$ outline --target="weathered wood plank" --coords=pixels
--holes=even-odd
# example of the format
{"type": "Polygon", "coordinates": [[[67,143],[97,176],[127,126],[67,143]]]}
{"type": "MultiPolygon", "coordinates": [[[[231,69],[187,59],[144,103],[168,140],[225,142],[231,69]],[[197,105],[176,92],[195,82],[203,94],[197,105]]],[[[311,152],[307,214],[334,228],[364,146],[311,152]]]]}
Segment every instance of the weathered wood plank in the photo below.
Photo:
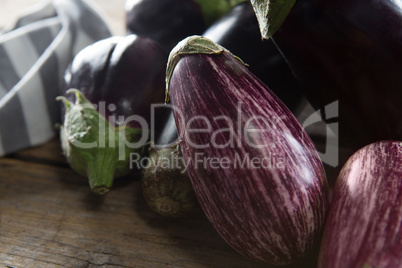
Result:
{"type": "MultiPolygon", "coordinates": [[[[174,220],[159,217],[149,210],[142,197],[137,177],[128,177],[119,179],[112,191],[104,197],[99,197],[90,193],[86,180],[67,168],[34,161],[21,160],[18,156],[0,159],[0,264],[12,267],[87,267],[103,265],[113,267],[143,267],[158,266],[181,267],[242,267],[249,266],[258,267],[259,265],[249,261],[231,249],[215,232],[201,213],[193,218],[174,220]]],[[[41,155],[54,145],[49,144],[32,150],[28,154],[41,155]]],[[[25,151],[20,155],[28,155],[25,151]]],[[[58,150],[53,154],[60,154],[58,150]]]]}

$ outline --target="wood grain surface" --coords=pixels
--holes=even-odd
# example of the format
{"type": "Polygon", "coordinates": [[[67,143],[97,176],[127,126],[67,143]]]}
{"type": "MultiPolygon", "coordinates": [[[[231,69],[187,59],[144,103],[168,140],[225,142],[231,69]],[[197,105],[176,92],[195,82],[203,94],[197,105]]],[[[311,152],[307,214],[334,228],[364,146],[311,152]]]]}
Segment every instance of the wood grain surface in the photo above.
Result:
{"type": "MultiPolygon", "coordinates": [[[[17,153],[0,159],[0,267],[166,267],[267,267],[250,261],[229,247],[226,243],[215,231],[201,212],[193,217],[182,219],[168,219],[157,215],[150,210],[142,197],[138,173],[117,180],[112,190],[102,198],[91,193],[86,179],[74,173],[68,166],[62,154],[58,140],[54,140],[44,145],[17,153]]],[[[314,267],[315,254],[292,267],[314,267]]]]}
{"type": "Polygon", "coordinates": [[[40,147],[23,151],[0,160],[0,265],[7,267],[156,267],[164,266],[175,267],[258,267],[260,265],[249,261],[233,250],[219,237],[201,213],[191,218],[173,220],[161,217],[149,210],[142,197],[138,177],[133,175],[117,180],[112,190],[103,198],[90,193],[86,179],[75,174],[68,166],[63,158],[57,139],[40,147]]]}

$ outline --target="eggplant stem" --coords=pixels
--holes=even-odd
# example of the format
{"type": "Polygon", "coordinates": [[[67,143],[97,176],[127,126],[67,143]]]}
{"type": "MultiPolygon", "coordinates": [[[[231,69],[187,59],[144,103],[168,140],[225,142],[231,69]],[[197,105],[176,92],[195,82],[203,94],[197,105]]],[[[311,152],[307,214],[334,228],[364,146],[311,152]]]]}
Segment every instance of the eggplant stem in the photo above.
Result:
{"type": "Polygon", "coordinates": [[[66,109],[69,109],[71,106],[71,104],[67,98],[63,96],[58,96],[57,98],[56,96],[56,101],[60,101],[63,102],[64,106],[65,104],[66,109]]]}
{"type": "Polygon", "coordinates": [[[77,94],[75,95],[80,94],[82,93],[78,90],[79,89],[74,88],[71,88],[67,90],[66,93],[67,94],[77,94]]]}
{"type": "Polygon", "coordinates": [[[96,188],[92,189],[92,193],[93,192],[98,195],[104,195],[109,192],[109,188],[101,186],[102,187],[94,187],[96,188]]]}
{"type": "Polygon", "coordinates": [[[89,179],[90,188],[92,192],[99,195],[103,195],[107,193],[112,186],[114,177],[115,169],[116,164],[114,159],[114,155],[109,153],[106,151],[98,151],[94,159],[88,163],[87,170],[87,175],[89,179]]]}
{"type": "Polygon", "coordinates": [[[268,1],[264,0],[250,0],[257,18],[262,38],[267,39],[271,38],[280,27],[285,20],[288,15],[295,4],[297,0],[288,0],[284,1],[280,0],[272,0],[268,1]]]}

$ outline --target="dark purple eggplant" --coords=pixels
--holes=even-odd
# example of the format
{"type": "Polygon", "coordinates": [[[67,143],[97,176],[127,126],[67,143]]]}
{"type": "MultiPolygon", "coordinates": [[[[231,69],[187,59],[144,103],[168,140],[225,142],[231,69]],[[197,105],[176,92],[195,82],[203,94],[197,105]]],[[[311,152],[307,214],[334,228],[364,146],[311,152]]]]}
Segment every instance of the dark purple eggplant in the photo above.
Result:
{"type": "Polygon", "coordinates": [[[160,43],[168,53],[182,39],[190,35],[202,33],[206,27],[200,6],[192,0],[143,0],[137,1],[127,0],[125,8],[126,10],[126,28],[128,33],[133,33],[139,35],[148,37],[160,43]]]}
{"type": "Polygon", "coordinates": [[[322,242],[318,268],[325,268],[391,268],[402,267],[402,141],[382,141],[368,145],[354,153],[343,167],[336,182],[331,205],[322,242]]]}
{"type": "Polygon", "coordinates": [[[300,86],[280,52],[276,47],[272,40],[262,40],[255,13],[250,2],[246,2],[238,5],[208,28],[204,33],[203,36],[226,48],[232,53],[241,58],[244,62],[248,64],[248,68],[272,90],[285,104],[291,111],[295,111],[299,106],[303,98],[302,90],[300,86]]]}
{"type": "Polygon", "coordinates": [[[143,172],[141,183],[144,198],[151,209],[157,213],[166,217],[170,217],[174,218],[191,216],[200,210],[195,194],[186,169],[186,163],[184,162],[178,138],[176,127],[174,120],[173,113],[171,113],[166,123],[163,130],[159,135],[155,144],[150,147],[148,161],[149,162],[143,172]]]}
{"type": "Polygon", "coordinates": [[[175,123],[173,112],[170,108],[166,108],[169,109],[169,115],[160,133],[156,133],[156,137],[155,144],[152,146],[157,149],[161,149],[169,147],[171,147],[176,144],[179,140],[177,129],[175,123]]]}
{"type": "Polygon", "coordinates": [[[310,138],[287,107],[274,95],[270,89],[246,68],[241,60],[222,47],[204,37],[192,36],[180,42],[172,51],[169,57],[167,72],[167,94],[170,98],[174,108],[174,115],[180,139],[180,143],[184,159],[188,164],[188,173],[198,200],[207,217],[217,231],[235,250],[254,260],[279,265],[291,263],[305,255],[319,238],[324,225],[328,203],[328,187],[322,163],[310,138]]]}
{"type": "Polygon", "coordinates": [[[180,41],[186,37],[191,35],[200,34],[205,31],[206,27],[226,13],[234,6],[238,3],[246,1],[244,0],[233,0],[229,1],[225,0],[127,0],[125,8],[126,12],[126,32],[148,37],[160,43],[168,53],[180,41]]]}
{"type": "MultiPolygon", "coordinates": [[[[66,91],[61,99],[65,104],[65,113],[63,126],[61,130],[62,147],[68,161],[73,169],[82,175],[88,176],[91,189],[94,193],[102,194],[106,193],[112,185],[113,178],[127,174],[129,170],[129,155],[139,150],[148,140],[148,134],[151,117],[151,104],[163,102],[164,96],[164,76],[167,56],[159,44],[152,40],[134,35],[130,35],[126,37],[113,37],[99,41],[87,47],[78,53],[66,71],[65,76],[65,87],[66,91]]],[[[159,116],[161,121],[167,120],[159,116]]]]}
{"type": "Polygon", "coordinates": [[[272,37],[275,43],[283,54],[298,79],[304,86],[307,97],[315,108],[319,109],[335,101],[339,101],[339,136],[342,143],[357,149],[374,141],[389,139],[402,140],[402,111],[400,104],[402,97],[402,29],[402,15],[400,2],[389,0],[315,0],[277,1],[252,0],[264,38],[272,37]]]}

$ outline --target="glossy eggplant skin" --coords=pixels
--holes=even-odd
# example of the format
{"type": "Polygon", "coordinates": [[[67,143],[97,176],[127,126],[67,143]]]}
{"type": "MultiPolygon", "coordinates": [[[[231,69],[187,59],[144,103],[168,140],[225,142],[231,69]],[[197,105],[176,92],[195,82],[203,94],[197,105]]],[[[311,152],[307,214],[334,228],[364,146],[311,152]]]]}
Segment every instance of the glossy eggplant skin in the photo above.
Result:
{"type": "Polygon", "coordinates": [[[293,112],[300,103],[303,97],[303,91],[300,85],[292,73],[284,58],[271,39],[262,41],[257,20],[253,9],[251,3],[247,1],[236,6],[229,12],[209,27],[202,35],[224,47],[248,64],[248,68],[272,90],[285,104],[293,112]]]}
{"type": "Polygon", "coordinates": [[[336,182],[330,210],[327,221],[321,248],[318,268],[347,268],[374,267],[389,268],[402,267],[402,141],[381,141],[366,146],[355,153],[344,166],[336,182]]]}
{"type": "MultiPolygon", "coordinates": [[[[125,118],[134,115],[142,116],[150,126],[151,104],[163,103],[164,99],[164,86],[165,68],[167,59],[167,55],[160,46],[154,41],[148,38],[141,37],[133,34],[125,37],[117,36],[105,39],[97,42],[81,51],[74,59],[68,68],[65,74],[65,89],[75,88],[79,90],[90,102],[99,106],[101,101],[105,102],[105,109],[100,111],[105,118],[116,118],[115,122],[109,122],[117,126],[119,125],[118,119],[121,115],[125,118]]],[[[129,122],[129,127],[141,127],[138,121],[134,120],[129,122]]],[[[74,94],[65,95],[70,101],[74,101],[74,94]]],[[[167,119],[160,117],[161,121],[167,119]]],[[[162,122],[156,124],[162,124],[162,122]]]]}
{"type": "MultiPolygon", "coordinates": [[[[175,107],[174,114],[184,158],[189,164],[188,173],[198,200],[205,214],[215,229],[235,250],[256,261],[277,265],[292,263],[308,252],[319,237],[324,224],[328,203],[328,188],[324,170],[313,143],[287,107],[254,75],[237,59],[228,52],[219,50],[212,54],[196,53],[192,54],[180,53],[177,62],[172,69],[170,65],[174,60],[171,52],[167,70],[172,70],[169,85],[171,103],[175,107]],[[271,166],[266,162],[261,167],[250,165],[248,158],[264,161],[271,161],[271,166]],[[264,129],[257,134],[247,133],[252,129],[264,129]],[[250,123],[253,118],[260,118],[250,123]]],[[[191,39],[196,37],[190,37],[184,42],[192,43],[191,39]]],[[[182,51],[195,51],[191,47],[182,51]]]]}
{"type": "Polygon", "coordinates": [[[291,68],[306,90],[306,95],[315,108],[319,109],[339,99],[339,134],[341,141],[357,149],[375,141],[387,139],[402,140],[402,111],[400,107],[402,78],[402,15],[401,8],[397,1],[385,0],[298,0],[279,30],[273,36],[273,40],[284,55],[291,68]]]}
{"type": "MultiPolygon", "coordinates": [[[[169,115],[167,116],[167,120],[165,121],[160,133],[156,133],[156,140],[154,146],[156,149],[160,149],[173,146],[174,145],[179,141],[179,137],[178,135],[174,117],[173,110],[169,108],[169,115]]],[[[164,113],[167,112],[165,109],[164,113]]]]}
{"type": "Polygon", "coordinates": [[[206,28],[206,26],[200,6],[192,0],[144,0],[136,1],[128,0],[126,3],[126,28],[128,33],[148,37],[160,43],[164,48],[167,53],[180,41],[186,37],[195,34],[201,34],[206,28]]]}

